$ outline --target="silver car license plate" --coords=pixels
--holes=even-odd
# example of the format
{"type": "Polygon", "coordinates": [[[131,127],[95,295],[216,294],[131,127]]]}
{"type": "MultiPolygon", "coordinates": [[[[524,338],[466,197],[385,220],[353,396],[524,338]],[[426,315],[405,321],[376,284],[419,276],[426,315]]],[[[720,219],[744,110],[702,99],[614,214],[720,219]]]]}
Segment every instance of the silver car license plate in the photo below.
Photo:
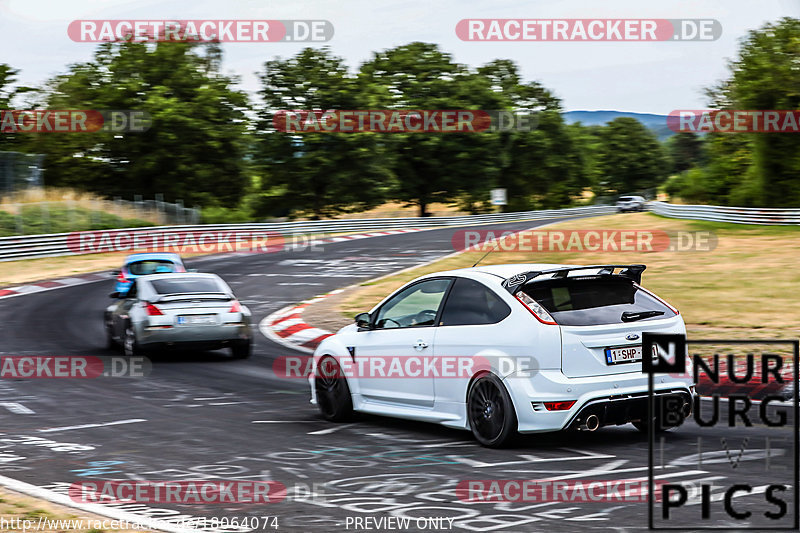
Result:
{"type": "Polygon", "coordinates": [[[189,315],[187,316],[177,316],[177,323],[180,325],[217,325],[217,319],[216,315],[189,315]]]}

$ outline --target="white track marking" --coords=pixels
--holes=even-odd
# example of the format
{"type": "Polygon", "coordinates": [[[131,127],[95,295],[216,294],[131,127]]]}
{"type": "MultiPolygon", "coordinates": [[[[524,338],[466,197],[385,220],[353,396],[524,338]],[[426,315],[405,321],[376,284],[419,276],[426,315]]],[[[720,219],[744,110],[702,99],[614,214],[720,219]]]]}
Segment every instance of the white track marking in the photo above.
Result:
{"type": "Polygon", "coordinates": [[[0,485],[23,494],[87,512],[117,520],[126,521],[133,524],[141,524],[148,529],[173,533],[196,533],[198,529],[181,527],[167,521],[170,517],[165,517],[164,521],[141,514],[137,514],[100,504],[75,502],[67,495],[0,475],[0,485]]]}
{"type": "Polygon", "coordinates": [[[325,429],[314,431],[307,433],[310,435],[324,435],[333,433],[342,429],[353,426],[355,424],[348,424],[342,425],[335,426],[325,429]]]}
{"type": "Polygon", "coordinates": [[[0,406],[4,407],[13,413],[18,414],[35,414],[34,411],[17,402],[0,402],[0,406]]]}
{"type": "Polygon", "coordinates": [[[104,423],[96,423],[72,426],[58,427],[39,430],[39,432],[47,433],[52,432],[66,431],[78,429],[85,429],[90,428],[111,426],[135,423],[147,421],[145,419],[125,419],[127,420],[122,420],[104,423]]]}
{"type": "Polygon", "coordinates": [[[310,420],[301,420],[297,421],[287,420],[276,420],[272,421],[268,420],[255,420],[250,423],[259,424],[266,424],[289,423],[317,423],[320,421],[310,420]]]}
{"type": "Polygon", "coordinates": [[[522,459],[497,463],[490,463],[474,460],[466,457],[451,455],[446,457],[475,468],[493,467],[537,463],[557,462],[594,459],[615,459],[616,455],[598,454],[584,455],[576,457],[558,457],[544,458],[531,455],[518,455],[522,459]]]}

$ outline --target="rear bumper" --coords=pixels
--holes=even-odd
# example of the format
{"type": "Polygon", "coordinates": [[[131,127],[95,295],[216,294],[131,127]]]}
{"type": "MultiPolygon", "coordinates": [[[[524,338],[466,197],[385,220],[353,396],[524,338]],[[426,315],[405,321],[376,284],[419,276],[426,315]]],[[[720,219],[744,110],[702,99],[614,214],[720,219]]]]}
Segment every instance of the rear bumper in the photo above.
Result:
{"type": "Polygon", "coordinates": [[[143,327],[137,336],[138,345],[152,347],[157,346],[186,345],[216,347],[229,346],[238,341],[248,341],[252,338],[250,324],[231,324],[229,325],[205,326],[176,326],[164,329],[160,328],[143,327]]]}
{"type": "MultiPolygon", "coordinates": [[[[584,429],[588,418],[593,415],[597,418],[599,426],[620,425],[648,418],[648,393],[643,393],[637,394],[599,398],[586,403],[572,418],[566,425],[566,429],[584,429]]],[[[688,391],[679,389],[654,391],[655,406],[654,413],[673,413],[682,421],[691,414],[692,398],[688,391]]]]}
{"type": "MultiPolygon", "coordinates": [[[[642,406],[647,409],[648,377],[640,372],[580,378],[568,378],[559,370],[543,370],[530,375],[511,374],[503,380],[515,406],[518,420],[518,430],[522,433],[547,432],[563,430],[582,423],[588,414],[596,414],[601,420],[601,425],[622,424],[642,418],[642,406]],[[544,406],[544,402],[555,402],[559,401],[576,401],[572,408],[562,411],[548,411],[544,406]]],[[[659,395],[676,395],[680,398],[691,399],[693,383],[690,378],[678,378],[667,375],[657,374],[654,381],[654,392],[659,395]]]]}

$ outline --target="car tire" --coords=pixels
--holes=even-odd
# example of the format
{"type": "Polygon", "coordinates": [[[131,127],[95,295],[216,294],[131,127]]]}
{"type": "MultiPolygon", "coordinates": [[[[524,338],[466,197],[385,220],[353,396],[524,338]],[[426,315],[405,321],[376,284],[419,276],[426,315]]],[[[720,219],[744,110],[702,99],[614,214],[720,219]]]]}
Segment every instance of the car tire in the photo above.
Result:
{"type": "Polygon", "coordinates": [[[110,350],[114,350],[118,348],[119,347],[117,342],[113,339],[110,329],[107,327],[105,328],[106,332],[106,348],[110,350]]]}
{"type": "Polygon", "coordinates": [[[122,345],[124,355],[128,357],[136,356],[141,354],[141,350],[137,341],[135,333],[131,324],[126,324],[122,345]]]}
{"type": "Polygon", "coordinates": [[[104,328],[106,339],[106,348],[111,350],[119,348],[119,344],[114,339],[112,333],[112,324],[108,316],[104,316],[104,328]]]}
{"type": "Polygon", "coordinates": [[[484,446],[494,448],[502,447],[510,442],[517,432],[517,419],[514,406],[504,385],[495,375],[488,373],[476,378],[470,385],[467,396],[467,415],[470,428],[477,441],[484,446]]]}
{"type": "Polygon", "coordinates": [[[324,356],[320,361],[315,374],[315,388],[317,404],[323,417],[328,421],[337,422],[347,421],[353,417],[353,408],[352,399],[349,387],[338,362],[334,357],[324,356]]]}
{"type": "Polygon", "coordinates": [[[245,359],[249,358],[252,354],[252,343],[249,339],[246,341],[232,344],[230,348],[232,357],[236,359],[245,359]]]}

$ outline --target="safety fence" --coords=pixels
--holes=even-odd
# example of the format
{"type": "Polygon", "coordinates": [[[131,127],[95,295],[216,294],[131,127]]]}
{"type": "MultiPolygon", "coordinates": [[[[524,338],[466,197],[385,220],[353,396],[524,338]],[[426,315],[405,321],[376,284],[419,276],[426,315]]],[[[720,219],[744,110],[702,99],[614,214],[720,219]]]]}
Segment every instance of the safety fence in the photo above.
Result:
{"type": "Polygon", "coordinates": [[[651,202],[647,205],[651,212],[664,216],[674,218],[688,219],[747,224],[772,225],[787,225],[800,224],[800,208],[753,208],[699,205],[683,205],[660,202],[651,202]]]}
{"type": "MultiPolygon", "coordinates": [[[[272,232],[283,235],[313,235],[373,231],[402,228],[427,228],[521,221],[576,216],[589,216],[613,213],[616,209],[612,206],[589,206],[575,208],[508,213],[446,217],[423,217],[302,221],[270,223],[165,226],[110,230],[140,237],[142,241],[159,234],[179,232],[272,232]]],[[[75,241],[76,233],[60,233],[54,234],[15,236],[0,238],[0,261],[7,261],[32,258],[65,256],[83,254],[68,244],[75,241]]]]}

